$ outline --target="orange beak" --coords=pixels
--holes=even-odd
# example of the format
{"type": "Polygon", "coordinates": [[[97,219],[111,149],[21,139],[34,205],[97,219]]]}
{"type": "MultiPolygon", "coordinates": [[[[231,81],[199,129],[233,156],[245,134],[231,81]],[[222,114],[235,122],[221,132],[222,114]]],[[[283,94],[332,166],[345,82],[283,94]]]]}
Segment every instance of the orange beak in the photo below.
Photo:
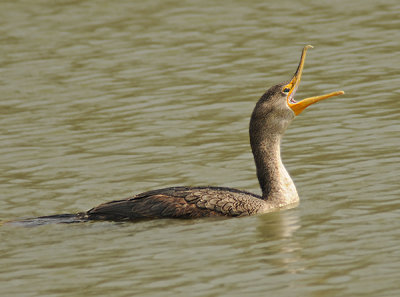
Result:
{"type": "Polygon", "coordinates": [[[306,45],[303,49],[299,65],[292,79],[289,84],[288,84],[283,88],[289,88],[290,90],[287,96],[287,102],[288,106],[292,109],[296,116],[298,115],[305,109],[310,105],[322,100],[335,96],[344,94],[344,91],[338,91],[323,95],[317,96],[312,97],[304,99],[298,102],[295,101],[293,97],[300,83],[302,73],[304,65],[307,49],[312,48],[312,45],[306,45]]]}

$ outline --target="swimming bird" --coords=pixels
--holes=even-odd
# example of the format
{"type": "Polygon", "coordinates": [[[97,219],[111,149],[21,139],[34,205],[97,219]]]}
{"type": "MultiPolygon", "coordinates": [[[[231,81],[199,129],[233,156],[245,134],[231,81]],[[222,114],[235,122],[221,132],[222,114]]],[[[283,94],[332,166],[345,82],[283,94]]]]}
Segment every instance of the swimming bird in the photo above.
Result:
{"type": "MultiPolygon", "coordinates": [[[[264,93],[256,104],[251,116],[249,130],[251,147],[257,171],[257,176],[262,192],[262,196],[245,191],[231,188],[207,186],[195,187],[180,186],[154,190],[138,194],[130,198],[108,202],[95,207],[86,212],[72,215],[59,215],[58,219],[64,217],[67,222],[77,220],[85,221],[90,220],[132,221],[144,219],[169,218],[192,218],[224,216],[229,217],[236,217],[260,214],[296,206],[299,198],[295,185],[281,160],[280,146],[282,137],[292,120],[310,105],[333,96],[342,95],[344,91],[338,91],[297,101],[294,98],[300,83],[307,50],[313,46],[308,45],[303,48],[298,67],[291,80],[273,86],[264,93]]],[[[56,216],[41,217],[43,220],[58,217],[56,216]]]]}
{"type": "Polygon", "coordinates": [[[298,102],[294,98],[300,83],[307,50],[313,46],[308,45],[303,48],[299,64],[293,78],[289,81],[278,84],[272,87],[264,93],[257,103],[252,113],[249,130],[251,147],[256,165],[258,179],[262,192],[261,196],[249,192],[231,188],[207,186],[201,187],[188,187],[184,186],[166,188],[145,192],[126,199],[108,202],[91,209],[84,214],[85,218],[91,220],[133,220],[149,218],[193,218],[219,216],[245,216],[265,213],[298,204],[299,198],[296,188],[281,159],[280,149],[281,139],[285,131],[295,116],[300,114],[307,106],[327,98],[343,94],[343,90],[319,96],[308,98],[298,102]]]}

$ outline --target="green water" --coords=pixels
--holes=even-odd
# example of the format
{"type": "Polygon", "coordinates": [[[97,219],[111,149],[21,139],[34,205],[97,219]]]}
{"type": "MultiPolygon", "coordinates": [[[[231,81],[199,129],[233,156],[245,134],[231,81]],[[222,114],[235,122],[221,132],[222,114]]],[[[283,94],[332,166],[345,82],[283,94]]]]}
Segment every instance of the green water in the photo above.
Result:
{"type": "Polygon", "coordinates": [[[399,75],[400,3],[393,1],[98,1],[1,1],[0,10],[0,220],[83,211],[104,202],[151,189],[177,185],[213,185],[234,187],[260,193],[248,141],[248,121],[255,103],[267,87],[290,78],[296,69],[302,47],[311,43],[315,48],[309,51],[297,99],[338,90],[346,90],[346,95],[329,99],[309,108],[294,121],[286,134],[282,147],[284,162],[296,185],[302,201],[297,208],[272,214],[238,219],[181,221],[167,220],[117,224],[108,222],[67,225],[49,225],[33,228],[0,226],[0,296],[384,296],[400,296],[400,229],[399,148],[400,79],[399,75]]]}

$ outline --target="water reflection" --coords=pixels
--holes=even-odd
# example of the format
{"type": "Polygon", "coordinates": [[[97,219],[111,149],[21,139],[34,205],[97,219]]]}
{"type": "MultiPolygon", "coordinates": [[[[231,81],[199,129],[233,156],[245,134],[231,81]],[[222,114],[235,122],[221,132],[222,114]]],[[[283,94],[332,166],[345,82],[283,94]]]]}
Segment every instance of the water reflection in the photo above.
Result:
{"type": "Polygon", "coordinates": [[[261,236],[263,238],[280,239],[293,237],[294,233],[300,228],[300,224],[298,215],[295,210],[282,210],[282,211],[270,213],[258,216],[259,226],[258,224],[257,230],[261,236]]]}
{"type": "Polygon", "coordinates": [[[284,270],[288,273],[296,273],[304,269],[299,263],[302,259],[301,254],[302,247],[298,237],[294,235],[301,226],[297,210],[288,210],[262,215],[257,217],[257,228],[258,242],[262,245],[263,256],[261,261],[280,269],[284,270]]]}

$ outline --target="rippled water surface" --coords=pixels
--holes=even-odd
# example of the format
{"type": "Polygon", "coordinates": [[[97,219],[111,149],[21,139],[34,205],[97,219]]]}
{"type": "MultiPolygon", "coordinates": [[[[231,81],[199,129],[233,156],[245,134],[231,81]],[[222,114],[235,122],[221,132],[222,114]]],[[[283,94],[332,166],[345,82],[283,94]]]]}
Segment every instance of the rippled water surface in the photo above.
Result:
{"type": "Polygon", "coordinates": [[[238,219],[181,221],[165,220],[130,223],[103,222],[62,225],[53,224],[32,228],[4,225],[0,227],[0,296],[391,296],[400,296],[400,196],[399,183],[400,41],[399,1],[94,1],[1,1],[0,10],[0,219],[5,220],[86,210],[98,204],[155,188],[178,185],[215,185],[235,187],[260,193],[248,141],[248,121],[255,103],[266,88],[291,77],[296,68],[302,47],[312,43],[297,99],[343,89],[346,93],[313,106],[296,119],[287,132],[283,144],[284,161],[296,184],[302,201],[297,208],[265,215],[238,219]]]}

